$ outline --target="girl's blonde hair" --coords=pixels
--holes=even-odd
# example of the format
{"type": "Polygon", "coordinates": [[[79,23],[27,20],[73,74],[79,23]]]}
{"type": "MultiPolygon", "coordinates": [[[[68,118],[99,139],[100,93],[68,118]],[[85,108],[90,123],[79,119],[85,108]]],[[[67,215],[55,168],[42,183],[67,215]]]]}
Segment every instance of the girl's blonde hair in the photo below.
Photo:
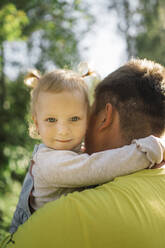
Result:
{"type": "MultiPolygon", "coordinates": [[[[68,91],[73,92],[71,91],[77,90],[83,94],[84,96],[84,101],[87,105],[88,110],[90,109],[89,108],[88,88],[83,78],[77,73],[70,70],[58,69],[41,76],[40,72],[36,70],[31,71],[27,76],[26,76],[24,81],[26,85],[27,85],[33,89],[31,93],[31,106],[30,104],[31,112],[31,116],[34,117],[35,115],[35,109],[36,103],[38,99],[39,93],[44,91],[46,92],[50,92],[59,93],[63,91],[68,91]]],[[[35,124],[31,124],[29,130],[30,136],[33,138],[39,138],[37,131],[34,125],[35,124]]]]}

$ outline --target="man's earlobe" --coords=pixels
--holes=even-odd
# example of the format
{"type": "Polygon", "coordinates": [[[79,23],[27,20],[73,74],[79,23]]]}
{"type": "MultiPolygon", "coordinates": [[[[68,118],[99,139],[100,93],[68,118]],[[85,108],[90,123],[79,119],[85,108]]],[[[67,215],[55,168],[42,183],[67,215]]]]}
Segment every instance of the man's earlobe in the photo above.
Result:
{"type": "Polygon", "coordinates": [[[104,111],[103,119],[100,125],[99,130],[100,131],[106,128],[111,125],[113,113],[113,108],[111,104],[109,103],[107,103],[105,108],[104,111]]]}

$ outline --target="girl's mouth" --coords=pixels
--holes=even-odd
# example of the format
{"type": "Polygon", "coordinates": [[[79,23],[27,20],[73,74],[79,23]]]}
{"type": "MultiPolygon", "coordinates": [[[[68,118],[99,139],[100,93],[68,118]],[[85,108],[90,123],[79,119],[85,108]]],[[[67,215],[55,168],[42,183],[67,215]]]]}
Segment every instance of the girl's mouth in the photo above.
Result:
{"type": "Polygon", "coordinates": [[[71,139],[66,140],[62,140],[56,139],[57,143],[58,142],[66,143],[71,141],[71,139]]]}

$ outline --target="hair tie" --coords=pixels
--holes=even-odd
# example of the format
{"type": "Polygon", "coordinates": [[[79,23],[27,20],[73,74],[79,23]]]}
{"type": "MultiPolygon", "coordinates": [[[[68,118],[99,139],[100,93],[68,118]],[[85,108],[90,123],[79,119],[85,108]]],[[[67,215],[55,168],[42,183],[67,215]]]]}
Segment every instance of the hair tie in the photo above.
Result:
{"type": "Polygon", "coordinates": [[[87,62],[82,62],[78,65],[77,70],[78,72],[83,78],[85,82],[89,88],[89,89],[92,88],[93,84],[95,86],[96,84],[100,82],[101,78],[101,76],[96,71],[92,71],[89,67],[87,62]]]}
{"type": "Polygon", "coordinates": [[[27,86],[31,88],[35,88],[37,86],[38,82],[39,78],[40,80],[41,75],[39,71],[35,69],[34,69],[30,71],[27,75],[24,80],[24,82],[27,86]]]}

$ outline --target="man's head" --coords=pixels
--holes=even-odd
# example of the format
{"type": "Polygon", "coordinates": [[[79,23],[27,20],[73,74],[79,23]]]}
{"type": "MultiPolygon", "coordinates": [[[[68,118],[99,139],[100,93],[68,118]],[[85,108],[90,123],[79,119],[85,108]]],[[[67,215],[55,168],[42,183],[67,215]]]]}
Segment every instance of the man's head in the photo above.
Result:
{"type": "Polygon", "coordinates": [[[95,100],[91,116],[91,120],[89,125],[89,129],[87,133],[87,149],[90,153],[107,149],[116,148],[131,143],[132,139],[145,137],[152,134],[160,137],[164,134],[165,128],[165,68],[159,64],[147,60],[133,59],[126,64],[107,76],[97,87],[95,91],[95,100]]]}

